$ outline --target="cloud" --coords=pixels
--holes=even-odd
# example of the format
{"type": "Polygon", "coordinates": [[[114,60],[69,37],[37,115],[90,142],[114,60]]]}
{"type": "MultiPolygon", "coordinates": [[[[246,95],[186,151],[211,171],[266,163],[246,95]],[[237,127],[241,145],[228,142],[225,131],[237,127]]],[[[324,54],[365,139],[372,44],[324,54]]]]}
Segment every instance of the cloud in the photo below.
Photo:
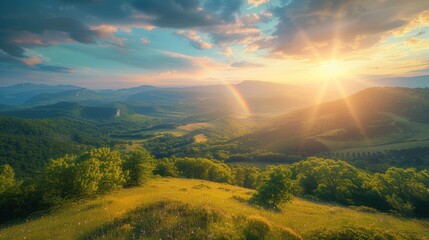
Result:
{"type": "MultiPolygon", "coordinates": [[[[18,0],[14,1],[0,0],[1,5],[0,14],[0,49],[12,57],[23,58],[27,49],[36,46],[45,46],[54,45],[64,42],[74,41],[84,44],[96,44],[99,39],[106,39],[119,46],[124,46],[123,40],[115,37],[114,33],[121,29],[140,27],[149,30],[159,27],[181,29],[215,26],[234,23],[237,18],[243,0],[213,0],[209,1],[197,0],[67,0],[40,0],[36,1],[18,0]]],[[[193,45],[198,48],[207,49],[210,45],[201,41],[190,39],[193,45]]]]}
{"type": "Polygon", "coordinates": [[[205,5],[203,5],[197,0],[165,0],[161,1],[157,0],[135,0],[130,3],[135,9],[147,16],[148,22],[155,26],[173,28],[188,28],[206,26],[219,24],[235,20],[234,17],[241,5],[241,0],[215,0],[207,1],[205,5]]]}
{"type": "Polygon", "coordinates": [[[147,38],[143,37],[141,39],[140,37],[140,42],[144,45],[148,45],[152,42],[147,38]]]}
{"type": "Polygon", "coordinates": [[[41,64],[37,66],[37,69],[43,71],[51,72],[62,73],[75,73],[76,71],[77,70],[70,68],[61,66],[49,65],[41,64]]]}
{"type": "Polygon", "coordinates": [[[258,7],[258,6],[263,4],[268,3],[269,0],[247,0],[248,4],[252,6],[253,7],[258,7]]]}
{"type": "Polygon", "coordinates": [[[417,18],[423,11],[429,7],[429,1],[412,1],[392,0],[386,1],[362,0],[358,1],[354,0],[330,0],[326,1],[312,0],[295,0],[273,10],[274,15],[278,18],[278,23],[274,32],[272,41],[268,45],[273,53],[285,56],[297,56],[307,58],[321,58],[338,54],[350,52],[371,47],[378,43],[382,40],[389,34],[406,28],[412,24],[417,24],[412,21],[417,18]]]}
{"type": "Polygon", "coordinates": [[[31,66],[36,65],[42,63],[42,59],[41,59],[37,57],[34,57],[30,58],[25,58],[21,61],[28,66],[31,66]]]}
{"type": "Polygon", "coordinates": [[[233,50],[229,47],[224,47],[219,53],[227,57],[232,57],[234,55],[233,50]]]}
{"type": "Polygon", "coordinates": [[[231,67],[238,68],[255,68],[262,67],[266,66],[264,64],[248,62],[244,61],[240,61],[242,62],[235,62],[231,64],[231,67]]]}
{"type": "Polygon", "coordinates": [[[421,39],[420,39],[416,37],[412,37],[408,39],[404,42],[409,46],[414,48],[418,48],[429,49],[429,40],[421,39]]]}
{"type": "Polygon", "coordinates": [[[205,50],[213,48],[213,45],[210,43],[203,41],[196,31],[188,31],[180,30],[176,32],[177,37],[178,36],[183,37],[189,40],[192,46],[200,50],[205,50]]]}

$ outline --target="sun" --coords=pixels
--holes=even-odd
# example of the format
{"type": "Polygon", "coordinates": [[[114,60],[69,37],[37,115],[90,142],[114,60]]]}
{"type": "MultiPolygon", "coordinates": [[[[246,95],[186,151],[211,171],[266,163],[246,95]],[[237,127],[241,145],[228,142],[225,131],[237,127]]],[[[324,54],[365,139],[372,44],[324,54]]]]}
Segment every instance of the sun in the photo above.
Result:
{"type": "Polygon", "coordinates": [[[324,61],[320,63],[318,71],[326,80],[333,80],[341,78],[347,76],[347,66],[342,62],[338,60],[327,60],[329,61],[324,61]]]}

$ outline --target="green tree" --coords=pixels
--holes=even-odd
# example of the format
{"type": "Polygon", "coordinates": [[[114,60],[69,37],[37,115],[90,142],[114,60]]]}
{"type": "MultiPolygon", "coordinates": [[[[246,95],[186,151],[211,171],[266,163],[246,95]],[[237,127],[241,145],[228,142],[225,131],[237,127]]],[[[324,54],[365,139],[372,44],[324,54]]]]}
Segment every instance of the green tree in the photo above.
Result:
{"type": "Polygon", "coordinates": [[[126,176],[122,169],[122,162],[119,152],[110,150],[109,148],[101,148],[88,151],[79,156],[69,155],[56,159],[52,160],[45,169],[41,186],[43,190],[46,200],[55,202],[64,199],[78,198],[91,196],[108,192],[122,187],[125,182],[126,176]]]}
{"type": "Polygon", "coordinates": [[[386,199],[386,201],[393,210],[405,216],[411,216],[415,215],[423,217],[429,216],[429,211],[427,207],[429,204],[429,172],[425,170],[418,172],[414,168],[406,169],[391,167],[383,174],[378,173],[374,176],[372,184],[375,190],[386,199]]]}
{"type": "Polygon", "coordinates": [[[311,158],[292,165],[293,177],[297,183],[298,189],[293,190],[297,193],[303,195],[314,195],[323,200],[335,201],[346,204],[352,204],[354,203],[353,199],[357,192],[361,191],[364,183],[363,172],[349,164],[343,161],[339,161],[319,158],[311,158]]]}
{"type": "Polygon", "coordinates": [[[47,202],[48,201],[55,201],[68,198],[73,198],[78,194],[75,190],[75,176],[76,178],[75,172],[76,162],[77,156],[71,155],[67,155],[61,158],[53,159],[46,167],[43,176],[43,180],[41,184],[47,202]]]}
{"type": "Polygon", "coordinates": [[[15,174],[14,170],[10,165],[6,164],[0,167],[0,194],[1,194],[16,186],[15,174]]]}
{"type": "Polygon", "coordinates": [[[158,160],[155,167],[154,172],[155,175],[159,175],[165,177],[174,177],[178,175],[178,171],[175,165],[175,159],[171,159],[165,158],[161,160],[158,160]]]}
{"type": "Polygon", "coordinates": [[[251,201],[259,205],[269,208],[277,208],[281,204],[291,200],[291,181],[290,179],[291,175],[291,171],[287,168],[283,166],[278,166],[269,168],[266,172],[262,174],[261,182],[256,192],[252,195],[251,201]]]}
{"type": "Polygon", "coordinates": [[[74,178],[73,182],[75,190],[75,194],[78,196],[83,197],[95,195],[99,190],[99,185],[102,178],[102,175],[100,167],[101,163],[97,158],[91,158],[87,160],[80,162],[73,170],[74,174],[74,178]]]}
{"type": "Polygon", "coordinates": [[[149,180],[153,176],[153,172],[155,168],[154,158],[147,150],[143,149],[139,149],[139,150],[131,152],[125,157],[125,161],[123,165],[124,170],[128,172],[128,176],[127,185],[130,186],[138,186],[143,184],[149,180]]]}
{"type": "Polygon", "coordinates": [[[95,159],[100,162],[99,169],[100,169],[101,177],[99,182],[98,193],[105,193],[122,187],[126,181],[126,176],[123,171],[122,168],[123,161],[118,151],[111,151],[110,148],[96,148],[98,149],[93,149],[85,153],[80,157],[79,162],[86,161],[91,159],[95,159]]]}

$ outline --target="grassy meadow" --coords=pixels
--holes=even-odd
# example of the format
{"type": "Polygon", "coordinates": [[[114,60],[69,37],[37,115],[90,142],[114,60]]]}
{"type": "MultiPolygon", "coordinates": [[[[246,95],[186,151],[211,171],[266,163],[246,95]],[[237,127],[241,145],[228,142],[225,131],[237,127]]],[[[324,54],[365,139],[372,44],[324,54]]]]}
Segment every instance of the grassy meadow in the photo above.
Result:
{"type": "MultiPolygon", "coordinates": [[[[280,212],[269,211],[249,205],[246,201],[254,191],[230,185],[198,180],[171,178],[156,178],[144,186],[117,191],[97,198],[78,202],[65,206],[39,217],[35,217],[24,222],[1,227],[0,232],[0,239],[115,239],[119,236],[126,240],[124,232],[131,231],[138,225],[130,225],[127,221],[133,221],[133,213],[136,209],[147,206],[158,206],[160,202],[166,202],[168,206],[175,206],[176,211],[182,205],[193,213],[199,209],[206,209],[210,212],[215,212],[216,216],[206,233],[226,238],[239,239],[241,234],[246,228],[245,224],[246,219],[257,218],[266,223],[270,230],[269,239],[299,239],[298,234],[305,239],[312,239],[312,233],[326,229],[339,229],[345,227],[365,228],[407,236],[403,239],[429,239],[429,221],[396,217],[391,215],[378,213],[369,213],[335,205],[317,203],[297,198],[282,207],[280,212]]],[[[174,224],[180,221],[170,215],[171,211],[167,209],[168,215],[160,215],[174,224]]],[[[154,213],[144,209],[140,211],[155,215],[154,213]]],[[[192,224],[184,219],[180,224],[192,224]]],[[[177,217],[186,217],[186,213],[177,217]]],[[[149,235],[148,239],[155,239],[149,235]]],[[[161,217],[160,224],[164,221],[161,217]]],[[[148,219],[146,217],[136,219],[148,219]]]]}

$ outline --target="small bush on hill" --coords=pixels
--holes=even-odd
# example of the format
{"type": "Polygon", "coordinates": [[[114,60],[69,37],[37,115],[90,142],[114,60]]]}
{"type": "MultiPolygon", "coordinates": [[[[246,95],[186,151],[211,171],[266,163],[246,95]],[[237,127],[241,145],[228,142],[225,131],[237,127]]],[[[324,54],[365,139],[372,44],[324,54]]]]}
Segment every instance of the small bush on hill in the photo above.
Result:
{"type": "Polygon", "coordinates": [[[290,178],[291,174],[290,170],[283,166],[278,166],[276,167],[270,168],[260,176],[260,185],[257,189],[256,193],[252,196],[251,201],[252,202],[263,207],[277,209],[279,205],[286,202],[291,200],[291,183],[290,178]]]}
{"type": "Polygon", "coordinates": [[[271,224],[266,218],[259,216],[250,216],[248,219],[243,231],[243,236],[244,236],[246,240],[261,240],[265,239],[272,228],[271,224]]]}
{"type": "Polygon", "coordinates": [[[286,227],[281,227],[279,228],[280,234],[280,239],[285,240],[303,240],[303,239],[300,235],[290,228],[286,227]]]}
{"type": "Polygon", "coordinates": [[[100,228],[94,232],[89,234],[85,239],[179,239],[193,239],[197,240],[204,239],[230,239],[219,232],[212,229],[213,225],[222,221],[222,215],[212,210],[203,208],[194,208],[188,205],[178,202],[166,201],[162,201],[150,205],[139,208],[129,213],[124,217],[116,220],[100,228]]]}

